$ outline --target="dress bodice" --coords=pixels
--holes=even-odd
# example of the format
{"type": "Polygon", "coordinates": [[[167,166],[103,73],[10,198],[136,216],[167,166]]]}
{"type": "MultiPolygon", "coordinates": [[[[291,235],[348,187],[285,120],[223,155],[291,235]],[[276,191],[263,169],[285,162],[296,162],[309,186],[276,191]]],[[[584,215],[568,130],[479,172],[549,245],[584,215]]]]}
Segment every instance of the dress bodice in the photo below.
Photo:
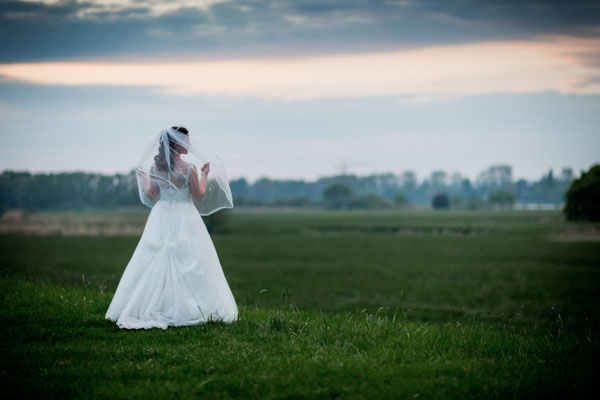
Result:
{"type": "Polygon", "coordinates": [[[158,182],[160,192],[158,200],[160,201],[174,203],[182,203],[191,202],[192,198],[189,185],[191,169],[191,164],[188,164],[185,172],[181,170],[174,172],[170,172],[167,176],[167,180],[162,180],[158,182]],[[168,183],[172,181],[172,184],[168,183]],[[173,183],[176,187],[173,187],[173,183]]]}

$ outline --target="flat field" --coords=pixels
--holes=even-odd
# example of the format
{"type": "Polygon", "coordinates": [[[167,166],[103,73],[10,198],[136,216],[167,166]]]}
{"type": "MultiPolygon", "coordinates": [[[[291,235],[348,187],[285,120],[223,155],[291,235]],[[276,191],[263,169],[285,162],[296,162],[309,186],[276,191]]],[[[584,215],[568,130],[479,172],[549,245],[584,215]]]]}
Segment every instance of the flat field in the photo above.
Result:
{"type": "Polygon", "coordinates": [[[598,342],[600,330],[600,229],[596,225],[566,223],[559,211],[487,211],[483,212],[385,211],[234,211],[212,235],[226,276],[240,308],[239,321],[232,324],[213,323],[192,327],[125,332],[103,318],[113,293],[143,230],[147,211],[37,213],[25,218],[4,219],[0,224],[1,322],[2,384],[10,396],[113,398],[149,397],[262,398],[471,398],[494,397],[529,398],[576,397],[598,388],[598,342]]]}

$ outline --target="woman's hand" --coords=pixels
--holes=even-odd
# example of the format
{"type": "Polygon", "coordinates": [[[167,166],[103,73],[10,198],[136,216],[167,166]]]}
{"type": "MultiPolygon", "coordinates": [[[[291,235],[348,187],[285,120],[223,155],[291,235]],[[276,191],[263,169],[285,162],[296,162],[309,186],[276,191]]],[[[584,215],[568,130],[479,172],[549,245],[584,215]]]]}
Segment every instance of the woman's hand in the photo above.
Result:
{"type": "Polygon", "coordinates": [[[146,184],[146,186],[149,186],[149,178],[147,172],[140,166],[136,166],[136,171],[142,175],[146,184]]]}
{"type": "Polygon", "coordinates": [[[190,187],[193,198],[198,202],[202,199],[206,192],[207,178],[209,171],[209,163],[205,163],[201,168],[200,174],[201,178],[198,174],[197,166],[193,165],[193,171],[191,174],[190,187]]]}
{"type": "Polygon", "coordinates": [[[210,170],[210,166],[208,162],[204,164],[203,165],[201,168],[201,175],[206,178],[207,178],[210,170]]]}
{"type": "Polygon", "coordinates": [[[137,165],[136,170],[136,171],[143,176],[145,183],[145,190],[144,190],[146,194],[151,201],[155,201],[158,197],[159,193],[159,189],[157,185],[156,184],[151,182],[148,174],[142,167],[138,166],[137,165]]]}

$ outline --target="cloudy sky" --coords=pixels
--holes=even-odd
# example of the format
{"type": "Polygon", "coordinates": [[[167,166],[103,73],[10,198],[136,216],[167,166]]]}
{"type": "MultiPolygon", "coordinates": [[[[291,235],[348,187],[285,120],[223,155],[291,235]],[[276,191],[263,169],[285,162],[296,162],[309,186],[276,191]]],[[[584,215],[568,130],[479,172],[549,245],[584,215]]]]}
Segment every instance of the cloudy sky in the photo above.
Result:
{"type": "Polygon", "coordinates": [[[435,170],[458,171],[471,178],[492,164],[512,164],[515,178],[537,179],[551,168],[573,167],[576,173],[600,159],[600,1],[493,1],[479,0],[331,1],[123,0],[19,1],[1,0],[0,5],[0,168],[38,172],[63,171],[126,172],[132,168],[148,140],[164,127],[175,124],[188,126],[192,136],[219,152],[231,177],[313,178],[347,171],[360,174],[414,170],[421,180],[435,170]]]}

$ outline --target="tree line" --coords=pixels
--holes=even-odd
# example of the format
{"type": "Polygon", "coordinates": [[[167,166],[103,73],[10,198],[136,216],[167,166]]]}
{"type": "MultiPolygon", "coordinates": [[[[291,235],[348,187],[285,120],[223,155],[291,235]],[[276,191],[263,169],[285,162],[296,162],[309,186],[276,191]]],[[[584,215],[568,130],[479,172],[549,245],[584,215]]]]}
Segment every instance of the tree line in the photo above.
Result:
{"type": "MultiPolygon", "coordinates": [[[[250,183],[244,178],[230,180],[235,206],[277,206],[300,207],[360,208],[381,208],[414,205],[430,205],[436,198],[448,207],[477,209],[493,205],[510,208],[514,203],[543,203],[560,204],[564,203],[565,194],[574,178],[572,168],[564,168],[557,177],[551,169],[538,180],[513,179],[511,165],[494,165],[483,171],[472,181],[458,173],[449,174],[442,170],[434,171],[427,177],[419,181],[415,172],[409,171],[399,174],[388,173],[363,176],[344,174],[319,178],[315,181],[270,179],[265,177],[250,183]]],[[[133,168],[129,173],[109,175],[80,172],[46,174],[4,170],[0,175],[0,211],[15,208],[32,210],[98,208],[108,208],[142,206],[139,200],[135,172],[133,168]]]]}
{"type": "Polygon", "coordinates": [[[419,181],[414,171],[406,171],[401,174],[374,174],[360,177],[353,174],[345,174],[320,178],[313,182],[301,180],[277,180],[262,178],[251,184],[244,177],[230,182],[237,203],[251,206],[272,205],[305,206],[315,205],[336,208],[374,208],[415,205],[439,205],[453,208],[476,209],[492,206],[511,207],[515,203],[554,204],[559,205],[564,203],[565,194],[574,178],[573,169],[565,166],[557,177],[551,169],[538,180],[513,179],[511,165],[493,165],[479,173],[474,182],[457,172],[450,174],[441,170],[434,171],[427,177],[419,181]]]}

